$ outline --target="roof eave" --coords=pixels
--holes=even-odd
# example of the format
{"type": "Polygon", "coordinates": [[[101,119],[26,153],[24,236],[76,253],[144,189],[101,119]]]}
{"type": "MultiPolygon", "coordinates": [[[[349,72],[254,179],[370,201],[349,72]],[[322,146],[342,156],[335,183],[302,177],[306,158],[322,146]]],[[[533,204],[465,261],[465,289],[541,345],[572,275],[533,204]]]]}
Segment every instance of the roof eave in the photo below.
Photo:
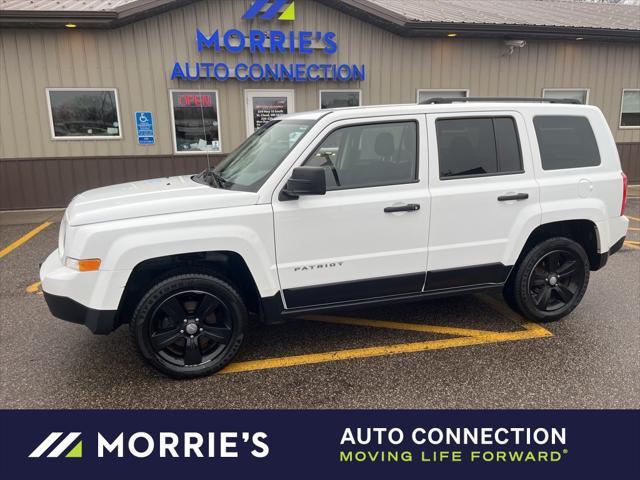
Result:
{"type": "Polygon", "coordinates": [[[497,24],[440,22],[425,22],[407,19],[406,17],[377,4],[373,4],[367,0],[316,0],[321,3],[401,36],[410,37],[438,37],[450,32],[457,32],[461,37],[478,38],[497,38],[542,39],[574,39],[581,36],[586,40],[615,41],[640,41],[640,30],[609,29],[582,27],[531,25],[497,24]]]}

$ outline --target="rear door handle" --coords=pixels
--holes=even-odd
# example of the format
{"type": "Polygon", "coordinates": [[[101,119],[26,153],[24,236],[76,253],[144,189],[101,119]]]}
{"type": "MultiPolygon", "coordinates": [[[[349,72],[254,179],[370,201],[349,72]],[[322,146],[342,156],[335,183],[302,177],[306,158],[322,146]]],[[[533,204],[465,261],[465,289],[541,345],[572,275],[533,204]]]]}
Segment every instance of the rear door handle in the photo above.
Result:
{"type": "Polygon", "coordinates": [[[420,205],[419,204],[415,204],[410,204],[385,207],[384,210],[385,213],[390,213],[407,211],[410,212],[416,211],[420,209],[420,205]]]}
{"type": "Polygon", "coordinates": [[[500,196],[496,199],[499,201],[523,200],[525,200],[529,198],[529,194],[525,193],[518,193],[514,194],[509,194],[500,196]]]}

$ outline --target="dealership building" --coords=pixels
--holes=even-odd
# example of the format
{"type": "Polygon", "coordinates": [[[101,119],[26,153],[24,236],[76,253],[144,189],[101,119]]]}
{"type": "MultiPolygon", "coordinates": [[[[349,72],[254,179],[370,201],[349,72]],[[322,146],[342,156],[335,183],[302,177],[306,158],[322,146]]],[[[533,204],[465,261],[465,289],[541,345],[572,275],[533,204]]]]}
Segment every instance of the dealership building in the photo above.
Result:
{"type": "Polygon", "coordinates": [[[601,108],[615,137],[625,173],[632,182],[640,182],[640,6],[553,0],[138,0],[0,0],[0,210],[64,207],[74,195],[89,188],[139,179],[193,173],[219,161],[257,128],[279,115],[289,112],[362,105],[422,102],[434,97],[490,96],[572,98],[601,108]]]}

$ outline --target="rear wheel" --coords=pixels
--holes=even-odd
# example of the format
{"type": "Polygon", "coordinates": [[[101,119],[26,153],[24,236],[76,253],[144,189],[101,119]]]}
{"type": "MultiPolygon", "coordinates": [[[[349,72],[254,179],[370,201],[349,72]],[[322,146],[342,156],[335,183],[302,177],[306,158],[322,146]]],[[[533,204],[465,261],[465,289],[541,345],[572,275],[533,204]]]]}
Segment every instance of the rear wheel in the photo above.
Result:
{"type": "Polygon", "coordinates": [[[531,320],[544,322],[557,320],[569,314],[580,302],[586,291],[589,279],[589,261],[583,247],[574,241],[563,237],[557,237],[543,241],[532,249],[524,258],[518,267],[513,283],[512,299],[516,302],[517,310],[531,320]]]}
{"type": "Polygon", "coordinates": [[[130,324],[131,338],[137,350],[145,361],[158,370],[174,378],[190,378],[212,374],[227,365],[236,354],[243,339],[247,320],[247,311],[241,298],[233,286],[215,277],[198,273],[175,276],[162,281],[150,288],[138,305],[130,324]]]}

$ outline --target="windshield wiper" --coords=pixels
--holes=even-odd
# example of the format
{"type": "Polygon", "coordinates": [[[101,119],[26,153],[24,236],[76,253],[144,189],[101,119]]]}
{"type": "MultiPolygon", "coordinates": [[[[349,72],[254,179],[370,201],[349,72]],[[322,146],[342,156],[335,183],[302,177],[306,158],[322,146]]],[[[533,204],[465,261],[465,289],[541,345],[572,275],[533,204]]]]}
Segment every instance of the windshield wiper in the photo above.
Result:
{"type": "Polygon", "coordinates": [[[216,186],[223,189],[230,185],[232,183],[212,170],[204,170],[202,177],[203,179],[208,185],[213,187],[216,186]]]}

